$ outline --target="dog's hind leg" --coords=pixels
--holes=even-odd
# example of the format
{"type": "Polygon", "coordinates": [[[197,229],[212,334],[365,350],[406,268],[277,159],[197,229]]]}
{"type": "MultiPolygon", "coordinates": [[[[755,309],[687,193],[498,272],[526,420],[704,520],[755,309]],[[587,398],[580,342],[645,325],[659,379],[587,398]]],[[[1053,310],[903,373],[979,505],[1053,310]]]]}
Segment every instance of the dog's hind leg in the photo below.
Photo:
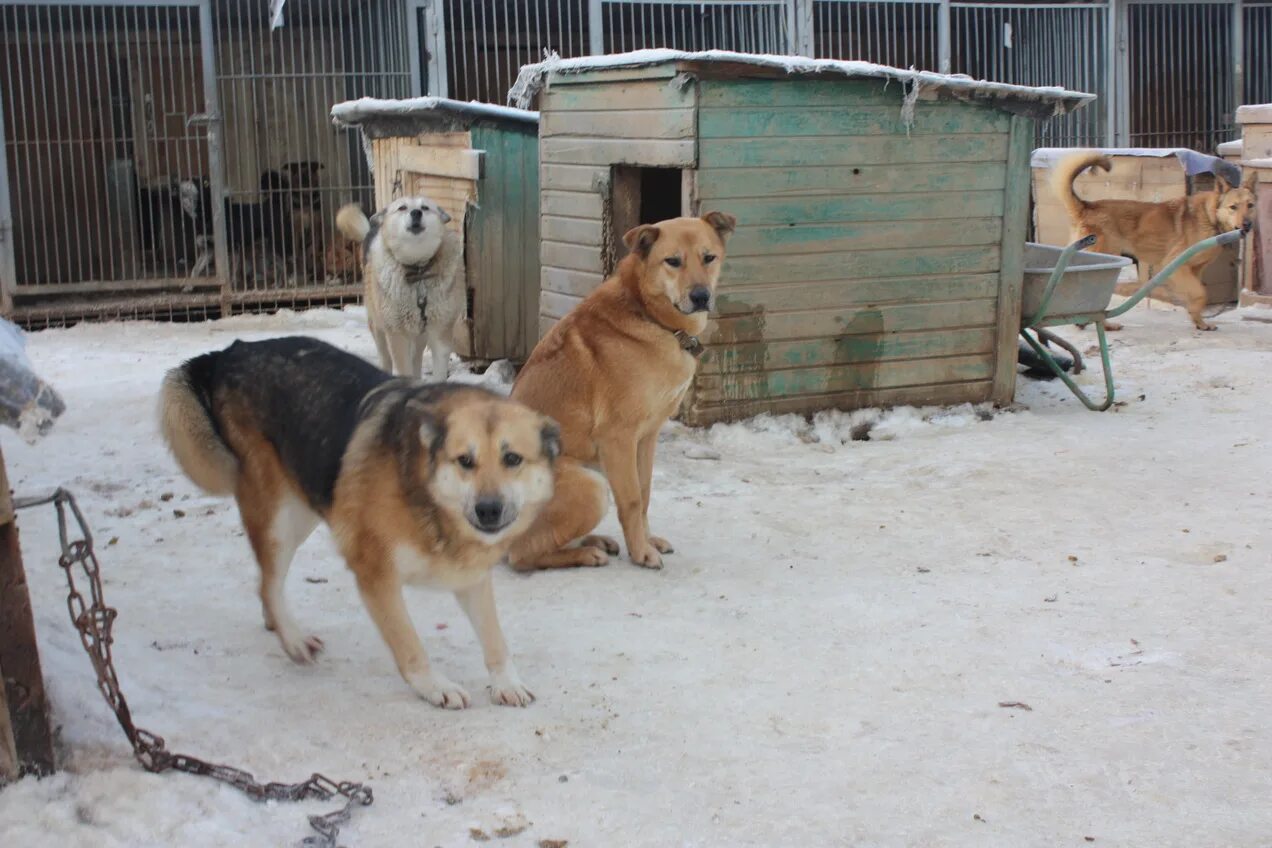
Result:
{"type": "Polygon", "coordinates": [[[324,645],[318,637],[305,634],[292,617],[286,603],[284,588],[287,574],[296,551],[316,527],[320,519],[297,494],[280,485],[278,476],[264,481],[258,469],[246,469],[240,480],[236,496],[245,529],[261,570],[260,595],[266,628],[275,631],[284,650],[293,661],[302,664],[312,663],[324,645]]]}
{"type": "Polygon", "coordinates": [[[553,498],[529,530],[514,543],[509,554],[510,565],[517,571],[551,568],[606,565],[609,553],[618,553],[602,543],[604,537],[583,537],[601,522],[607,507],[607,487],[603,475],[566,457],[558,460],[555,474],[555,490],[553,498]],[[566,548],[572,541],[581,538],[581,546],[566,548]]]}
{"type": "Polygon", "coordinates": [[[1216,325],[1206,320],[1202,314],[1207,304],[1207,294],[1204,284],[1191,267],[1183,267],[1176,271],[1169,285],[1174,294],[1181,300],[1194,324],[1198,330],[1213,331],[1218,329],[1216,325]]]}
{"type": "Polygon", "coordinates": [[[490,676],[490,689],[492,702],[509,706],[526,706],[534,700],[534,696],[521,681],[514,666],[509,657],[506,643],[498,621],[491,576],[488,571],[479,583],[455,593],[457,600],[467,616],[482,646],[484,660],[490,676]]]}

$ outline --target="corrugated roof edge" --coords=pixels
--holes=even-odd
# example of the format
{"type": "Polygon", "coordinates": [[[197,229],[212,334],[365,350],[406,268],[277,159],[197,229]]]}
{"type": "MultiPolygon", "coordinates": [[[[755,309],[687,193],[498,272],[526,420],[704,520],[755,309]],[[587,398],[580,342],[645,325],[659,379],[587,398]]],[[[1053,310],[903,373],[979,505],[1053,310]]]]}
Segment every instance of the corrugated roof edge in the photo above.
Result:
{"type": "Polygon", "coordinates": [[[650,66],[669,63],[695,64],[716,63],[740,64],[782,70],[793,76],[839,75],[850,78],[895,80],[909,86],[911,98],[923,90],[936,90],[961,99],[993,101],[1007,111],[1042,118],[1065,114],[1095,99],[1095,95],[1056,87],[1032,87],[972,79],[965,75],[947,75],[924,71],[907,70],[861,61],[846,61],[723,51],[687,52],[663,49],[650,49],[618,54],[563,59],[554,53],[542,62],[523,66],[508,96],[508,103],[526,109],[546,86],[549,75],[650,66]]]}
{"type": "Polygon", "coordinates": [[[538,112],[492,104],[459,101],[445,98],[428,96],[404,99],[393,99],[365,98],[337,103],[331,109],[330,115],[335,124],[345,126],[358,126],[379,118],[399,119],[422,116],[438,116],[443,115],[469,121],[482,120],[528,124],[537,124],[539,116],[538,112]]]}

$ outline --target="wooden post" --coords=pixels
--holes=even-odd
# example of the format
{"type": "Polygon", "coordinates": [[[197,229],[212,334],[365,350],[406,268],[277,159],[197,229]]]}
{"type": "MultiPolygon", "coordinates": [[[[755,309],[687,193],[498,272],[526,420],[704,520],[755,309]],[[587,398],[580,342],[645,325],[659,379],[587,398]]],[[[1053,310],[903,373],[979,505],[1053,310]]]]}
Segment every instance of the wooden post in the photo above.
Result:
{"type": "Polygon", "coordinates": [[[1255,231],[1246,239],[1245,250],[1251,257],[1249,276],[1244,284],[1240,301],[1243,306],[1249,305],[1272,306],[1272,104],[1254,104],[1242,106],[1237,110],[1236,119],[1242,130],[1241,154],[1243,170],[1253,170],[1256,175],[1256,212],[1255,231]]]}
{"type": "Polygon", "coordinates": [[[3,695],[0,699],[0,708],[5,708],[4,718],[0,722],[0,782],[15,775],[33,774],[44,775],[54,771],[52,735],[36,640],[30,599],[21,557],[18,531],[2,452],[0,452],[0,675],[3,679],[3,695]],[[10,748],[17,766],[5,774],[5,748],[10,748]]]}

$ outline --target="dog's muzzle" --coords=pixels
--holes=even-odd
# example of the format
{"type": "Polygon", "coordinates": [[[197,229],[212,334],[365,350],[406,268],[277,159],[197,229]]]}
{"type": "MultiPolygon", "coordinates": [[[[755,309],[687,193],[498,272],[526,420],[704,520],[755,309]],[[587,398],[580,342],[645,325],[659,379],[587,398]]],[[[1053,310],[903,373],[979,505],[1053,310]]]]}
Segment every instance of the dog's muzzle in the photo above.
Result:
{"type": "Polygon", "coordinates": [[[690,314],[710,310],[712,294],[710,289],[705,286],[698,285],[691,288],[687,300],[687,309],[685,305],[682,300],[681,311],[690,314]]]}
{"type": "Polygon", "coordinates": [[[1241,229],[1243,233],[1248,233],[1252,230],[1253,226],[1253,220],[1247,220],[1242,223],[1241,229]]]}
{"type": "Polygon", "coordinates": [[[467,517],[469,521],[475,528],[484,533],[493,534],[497,533],[504,529],[516,519],[517,511],[508,507],[504,500],[498,497],[486,497],[478,500],[471,509],[467,517]]]}

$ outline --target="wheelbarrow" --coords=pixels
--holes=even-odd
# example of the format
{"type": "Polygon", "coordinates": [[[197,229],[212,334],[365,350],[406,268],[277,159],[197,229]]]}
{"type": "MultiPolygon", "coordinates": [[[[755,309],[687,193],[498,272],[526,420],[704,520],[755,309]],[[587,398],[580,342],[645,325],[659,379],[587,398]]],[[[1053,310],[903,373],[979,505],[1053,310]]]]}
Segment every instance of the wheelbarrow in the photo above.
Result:
{"type": "Polygon", "coordinates": [[[1022,293],[1022,317],[1020,334],[1036,355],[1090,411],[1105,411],[1113,405],[1115,392],[1105,326],[1106,322],[1126,313],[1170,278],[1177,269],[1199,253],[1235,242],[1244,236],[1243,230],[1233,230],[1195,243],[1177,256],[1121,304],[1113,309],[1108,309],[1120,272],[1133,260],[1103,254],[1078,252],[1096,243],[1093,234],[1062,248],[1032,243],[1026,243],[1024,283],[1022,293]],[[1048,349],[1051,342],[1073,354],[1075,375],[1083,370],[1081,356],[1076,348],[1046,330],[1047,326],[1095,324],[1105,381],[1105,400],[1097,404],[1077,385],[1048,349]]]}

